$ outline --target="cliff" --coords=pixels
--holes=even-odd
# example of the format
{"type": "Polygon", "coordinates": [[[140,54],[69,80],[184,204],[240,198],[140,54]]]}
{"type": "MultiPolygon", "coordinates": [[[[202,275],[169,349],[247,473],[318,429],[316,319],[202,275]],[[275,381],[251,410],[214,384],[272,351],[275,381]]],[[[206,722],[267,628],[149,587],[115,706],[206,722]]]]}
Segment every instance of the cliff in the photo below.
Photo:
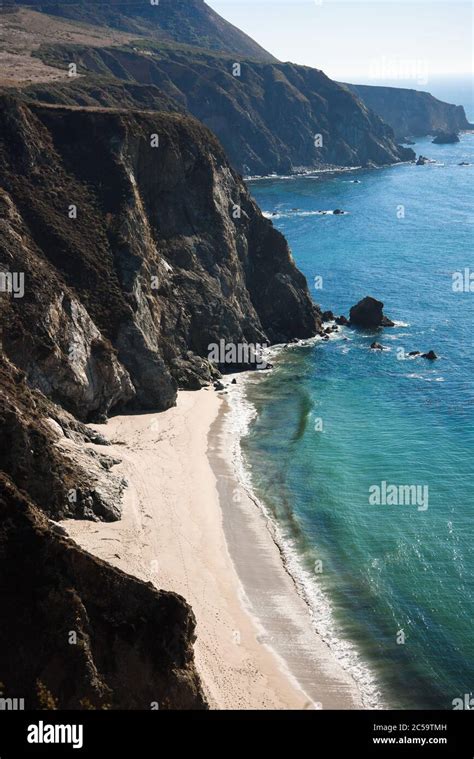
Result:
{"type": "MultiPolygon", "coordinates": [[[[354,95],[318,70],[289,63],[278,64],[242,61],[237,70],[235,58],[194,49],[170,49],[145,40],[138,40],[129,46],[92,48],[76,45],[42,45],[36,53],[44,63],[64,70],[73,60],[82,79],[50,90],[49,101],[54,96],[62,103],[67,98],[84,103],[84,89],[104,91],[106,80],[151,87],[159,100],[174,101],[176,111],[188,111],[209,127],[219,139],[235,169],[244,174],[288,173],[300,168],[319,168],[327,166],[378,166],[414,159],[413,151],[397,145],[392,130],[354,95]]],[[[29,98],[44,99],[44,87],[35,86],[24,91],[29,98]]],[[[146,97],[154,98],[149,88],[146,97]]],[[[114,105],[109,95],[108,105],[114,105]]]]}
{"type": "Polygon", "coordinates": [[[194,615],[184,600],[173,593],[155,590],[151,585],[136,580],[85,553],[69,540],[53,530],[49,521],[24,493],[20,492],[7,476],[0,474],[0,595],[2,610],[2,624],[0,628],[0,676],[4,698],[24,698],[26,709],[205,709],[206,705],[193,661],[194,615]]]}
{"type": "Polygon", "coordinates": [[[125,409],[165,409],[175,403],[177,387],[201,388],[218,374],[207,358],[210,343],[270,343],[314,335],[322,320],[281,234],[263,217],[213,135],[194,119],[176,114],[26,104],[11,96],[0,97],[0,431],[0,551],[2,626],[0,633],[0,677],[6,697],[25,697],[27,708],[124,708],[201,709],[207,707],[193,662],[194,616],[184,599],[133,579],[86,554],[63,535],[55,520],[70,518],[113,521],[120,518],[122,494],[127,483],[113,471],[118,460],[103,453],[104,440],[82,423],[125,409]]]}
{"type": "Polygon", "coordinates": [[[317,70],[288,63],[280,63],[216,14],[201,0],[165,0],[154,6],[147,2],[102,4],[98,2],[44,3],[38,1],[34,5],[42,14],[24,8],[9,17],[2,28],[3,48],[8,58],[3,84],[20,88],[17,94],[37,101],[57,104],[136,108],[190,113],[207,125],[218,137],[234,167],[241,174],[287,173],[300,169],[315,169],[330,166],[377,166],[415,159],[412,151],[397,145],[392,130],[354,95],[317,70]],[[75,64],[78,76],[68,76],[71,64],[75,64]],[[26,31],[19,40],[18,27],[26,31]]]}
{"type": "Polygon", "coordinates": [[[195,120],[175,115],[36,106],[29,107],[5,96],[0,105],[0,168],[1,265],[5,271],[25,273],[25,298],[2,298],[2,342],[6,356],[27,375],[29,384],[82,420],[101,419],[114,410],[129,408],[164,410],[174,404],[178,386],[195,389],[210,381],[214,371],[207,359],[210,343],[274,343],[315,334],[319,327],[319,312],[312,303],[304,279],[294,265],[285,240],[261,214],[239,177],[232,171],[216,138],[195,120]]]}
{"type": "Polygon", "coordinates": [[[441,132],[455,132],[474,128],[468,121],[463,107],[449,104],[439,100],[427,92],[423,92],[415,90],[390,87],[358,85],[347,84],[348,89],[355,94],[386,123],[390,125],[395,134],[395,138],[402,141],[410,137],[418,137],[441,132]]]}

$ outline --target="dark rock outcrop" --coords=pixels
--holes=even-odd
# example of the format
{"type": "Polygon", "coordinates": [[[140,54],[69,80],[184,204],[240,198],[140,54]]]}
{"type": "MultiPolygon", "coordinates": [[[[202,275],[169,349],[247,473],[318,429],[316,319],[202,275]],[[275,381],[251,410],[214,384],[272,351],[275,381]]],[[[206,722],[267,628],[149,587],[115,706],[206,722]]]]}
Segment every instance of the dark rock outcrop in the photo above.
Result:
{"type": "Polygon", "coordinates": [[[393,327],[395,323],[383,314],[383,303],[369,296],[367,296],[350,309],[350,325],[365,329],[373,329],[381,327],[393,327]]]}
{"type": "Polygon", "coordinates": [[[421,357],[432,361],[439,359],[438,358],[437,354],[432,350],[430,350],[430,351],[422,355],[421,357]]]}
{"type": "Polygon", "coordinates": [[[329,310],[322,313],[321,318],[322,322],[325,323],[329,322],[334,321],[335,317],[332,311],[329,310]]]}
{"type": "Polygon", "coordinates": [[[459,142],[460,140],[457,132],[439,132],[432,141],[433,144],[453,144],[459,142]]]}
{"type": "Polygon", "coordinates": [[[439,100],[427,92],[411,89],[366,85],[356,85],[348,84],[347,87],[359,97],[365,104],[382,118],[394,131],[396,140],[404,141],[411,136],[418,137],[436,133],[440,131],[455,132],[474,128],[468,121],[463,107],[449,104],[439,100]]]}
{"type": "Polygon", "coordinates": [[[0,631],[0,679],[5,697],[22,695],[27,710],[51,708],[68,709],[204,709],[206,704],[193,661],[195,619],[192,610],[182,598],[170,592],[159,591],[90,556],[56,531],[39,509],[4,476],[0,474],[0,596],[2,612],[0,631]]]}
{"type": "Polygon", "coordinates": [[[26,373],[29,384],[82,420],[100,419],[117,408],[166,409],[175,403],[177,387],[197,388],[211,381],[216,371],[208,360],[209,344],[274,343],[313,336],[320,328],[320,316],[309,295],[305,279],[295,267],[285,239],[259,211],[241,180],[233,173],[217,140],[196,121],[179,115],[126,113],[85,109],[30,106],[4,96],[0,112],[0,230],[2,271],[24,273],[24,298],[4,297],[0,301],[3,349],[11,361],[26,373]]]}

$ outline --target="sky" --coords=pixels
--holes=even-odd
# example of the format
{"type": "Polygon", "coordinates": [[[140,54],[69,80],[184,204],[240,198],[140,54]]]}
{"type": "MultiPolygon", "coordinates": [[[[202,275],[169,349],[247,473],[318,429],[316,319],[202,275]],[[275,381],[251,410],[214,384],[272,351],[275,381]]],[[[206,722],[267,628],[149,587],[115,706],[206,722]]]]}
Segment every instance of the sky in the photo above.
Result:
{"type": "Polygon", "coordinates": [[[415,89],[428,89],[429,82],[442,76],[466,76],[473,73],[473,3],[451,0],[364,0],[205,0],[210,6],[226,19],[244,31],[282,61],[289,61],[321,69],[333,79],[356,83],[383,84],[398,81],[405,86],[411,81],[415,89]]]}

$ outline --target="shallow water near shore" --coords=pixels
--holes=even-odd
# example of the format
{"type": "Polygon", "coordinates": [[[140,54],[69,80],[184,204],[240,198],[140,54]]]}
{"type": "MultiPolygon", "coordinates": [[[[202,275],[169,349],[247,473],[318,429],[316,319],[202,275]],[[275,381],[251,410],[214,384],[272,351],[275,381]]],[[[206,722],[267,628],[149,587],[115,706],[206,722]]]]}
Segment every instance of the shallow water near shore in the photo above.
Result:
{"type": "Polygon", "coordinates": [[[411,164],[373,171],[363,170],[347,174],[263,180],[249,184],[255,199],[288,239],[297,265],[306,275],[315,300],[324,308],[348,315],[350,307],[368,293],[385,302],[385,311],[398,325],[377,334],[343,329],[328,343],[309,342],[307,346],[289,347],[278,354],[273,372],[245,380],[245,401],[256,414],[242,435],[242,450],[253,489],[275,520],[292,561],[291,571],[300,578],[310,601],[314,602],[314,624],[350,671],[356,660],[365,663],[388,705],[398,708],[452,708],[453,700],[474,691],[474,646],[471,621],[474,616],[474,537],[472,484],[474,475],[474,352],[473,348],[474,292],[453,292],[453,273],[474,272],[474,213],[473,208],[474,134],[463,134],[459,144],[436,146],[428,139],[417,142],[414,150],[437,161],[421,168],[411,164]],[[375,505],[369,502],[370,489],[383,483],[427,488],[428,503],[412,501],[403,505],[375,505]],[[441,357],[435,362],[405,356],[409,351],[433,350],[441,357]],[[338,208],[349,212],[345,216],[319,215],[313,212],[338,208]],[[375,339],[388,349],[378,353],[369,349],[375,339]]]}

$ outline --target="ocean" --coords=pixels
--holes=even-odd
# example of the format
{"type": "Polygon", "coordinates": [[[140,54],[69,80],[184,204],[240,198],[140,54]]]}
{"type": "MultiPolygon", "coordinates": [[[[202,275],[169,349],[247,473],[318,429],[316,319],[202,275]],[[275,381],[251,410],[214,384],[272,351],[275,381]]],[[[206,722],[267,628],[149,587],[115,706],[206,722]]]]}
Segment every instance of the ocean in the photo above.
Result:
{"type": "Polygon", "coordinates": [[[474,420],[474,209],[473,204],[474,134],[463,134],[459,144],[437,146],[425,137],[413,149],[437,162],[423,166],[408,165],[303,177],[264,179],[248,183],[254,198],[288,239],[297,265],[305,274],[317,304],[348,317],[350,307],[368,294],[381,300],[396,326],[373,334],[343,328],[326,344],[317,339],[276,351],[273,371],[245,379],[245,408],[252,411],[241,441],[242,455],[253,490],[275,522],[289,567],[313,608],[314,624],[367,694],[368,703],[401,708],[449,708],[474,691],[474,420]],[[406,355],[412,351],[435,351],[440,360],[432,362],[406,355]],[[348,215],[320,215],[314,212],[339,208],[348,215]],[[383,352],[369,349],[374,339],[386,346],[383,352]],[[385,497],[388,487],[395,497],[385,497]]]}

